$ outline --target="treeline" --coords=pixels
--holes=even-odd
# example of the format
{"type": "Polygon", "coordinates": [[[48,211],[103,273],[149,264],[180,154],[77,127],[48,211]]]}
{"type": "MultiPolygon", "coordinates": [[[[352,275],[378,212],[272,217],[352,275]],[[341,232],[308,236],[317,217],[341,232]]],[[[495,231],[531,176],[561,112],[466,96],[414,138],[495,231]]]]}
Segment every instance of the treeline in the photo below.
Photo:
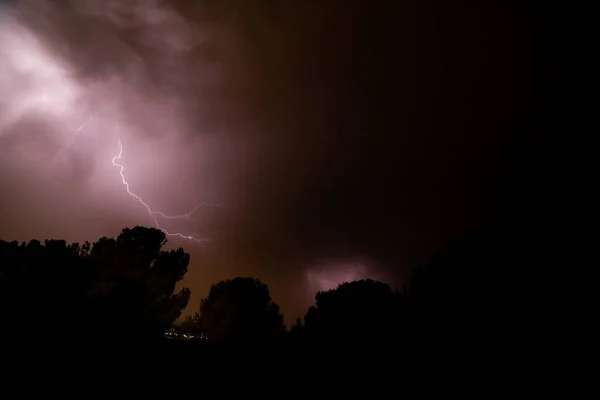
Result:
{"type": "Polygon", "coordinates": [[[100,387],[112,390],[126,386],[153,392],[158,388],[171,390],[184,382],[193,383],[188,387],[196,393],[195,381],[210,384],[226,377],[233,387],[245,390],[249,387],[236,384],[238,378],[284,382],[291,388],[334,387],[353,391],[356,384],[399,390],[409,383],[417,384],[410,376],[429,381],[437,368],[442,376],[466,379],[459,366],[468,364],[472,372],[487,374],[484,364],[498,368],[528,349],[528,329],[542,309],[530,305],[539,303],[524,301],[523,293],[535,294],[522,274],[529,259],[514,242],[498,235],[479,234],[461,239],[415,272],[402,290],[395,290],[385,283],[369,280],[344,283],[332,290],[315,294],[315,302],[293,326],[285,328],[281,313],[266,284],[255,278],[239,277],[214,284],[198,306],[196,315],[185,320],[180,329],[205,335],[209,340],[185,341],[164,339],[164,332],[179,318],[191,295],[188,288],[175,289],[187,271],[190,256],[181,249],[164,251],[165,235],[157,229],[137,227],[123,230],[117,238],[100,238],[96,243],[72,244],[56,240],[21,243],[0,241],[0,342],[4,345],[3,362],[6,372],[4,381],[22,388],[34,382],[42,389],[57,384],[62,389],[100,387]]]}
{"type": "MultiPolygon", "coordinates": [[[[496,251],[502,244],[501,238],[478,235],[456,243],[428,264],[417,269],[403,291],[394,290],[386,283],[368,280],[345,283],[332,290],[316,293],[315,302],[290,330],[286,329],[278,306],[271,298],[268,287],[258,279],[241,277],[214,284],[193,318],[187,318],[180,328],[193,332],[201,333],[214,342],[275,337],[287,331],[298,337],[361,340],[391,340],[409,332],[422,336],[441,332],[470,335],[488,329],[498,329],[509,308],[511,297],[500,293],[511,275],[506,256],[496,251]]],[[[137,227],[124,229],[116,239],[103,237],[94,243],[68,244],[62,240],[32,241],[25,243],[0,241],[0,317],[2,321],[2,334],[14,338],[33,337],[72,336],[121,340],[158,339],[178,318],[190,299],[190,290],[186,288],[176,291],[176,285],[188,271],[189,255],[182,249],[163,251],[166,240],[164,233],[152,228],[137,227]]]]}

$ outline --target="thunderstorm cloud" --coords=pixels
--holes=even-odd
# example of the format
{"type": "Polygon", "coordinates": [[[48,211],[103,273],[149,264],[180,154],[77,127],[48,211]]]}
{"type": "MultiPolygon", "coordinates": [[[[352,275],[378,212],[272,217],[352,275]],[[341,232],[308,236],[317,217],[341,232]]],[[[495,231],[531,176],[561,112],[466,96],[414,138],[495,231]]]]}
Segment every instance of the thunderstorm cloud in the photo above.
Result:
{"type": "Polygon", "coordinates": [[[22,0],[0,4],[0,239],[14,240],[60,238],[75,242],[117,235],[124,226],[155,224],[147,209],[127,192],[113,158],[123,149],[119,162],[131,190],[153,209],[170,216],[194,212],[176,220],[154,215],[165,229],[211,240],[204,245],[177,237],[168,238],[171,246],[183,246],[193,257],[185,283],[194,293],[188,314],[194,312],[212,282],[239,275],[256,276],[265,281],[290,321],[304,312],[314,291],[326,289],[346,280],[371,277],[401,283],[411,268],[429,257],[451,237],[474,227],[485,212],[483,190],[506,165],[515,128],[525,113],[531,75],[526,59],[530,53],[523,16],[512,6],[453,8],[436,1],[378,2],[240,1],[79,0],[63,1],[22,0]],[[219,205],[195,208],[201,202],[219,205]]]}

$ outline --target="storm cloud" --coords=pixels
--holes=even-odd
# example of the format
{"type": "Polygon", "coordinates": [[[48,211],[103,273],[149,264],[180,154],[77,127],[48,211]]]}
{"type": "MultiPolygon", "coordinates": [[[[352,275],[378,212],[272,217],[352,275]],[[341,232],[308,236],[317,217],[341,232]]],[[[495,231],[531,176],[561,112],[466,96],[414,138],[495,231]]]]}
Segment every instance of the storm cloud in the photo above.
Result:
{"type": "Polygon", "coordinates": [[[351,259],[354,277],[377,277],[401,284],[412,267],[427,259],[451,238],[477,227],[490,211],[487,199],[495,197],[496,181],[513,157],[514,144],[535,87],[532,40],[527,34],[527,15],[517,6],[497,1],[484,6],[476,2],[363,2],[266,1],[262,2],[112,1],[11,1],[0,8],[0,237],[4,239],[57,238],[80,241],[116,235],[123,226],[154,224],[144,207],[128,194],[112,161],[123,144],[122,164],[130,188],[154,209],[169,214],[185,214],[203,200],[223,207],[200,207],[188,220],[162,221],[168,228],[211,239],[205,248],[192,241],[170,237],[170,243],[192,252],[192,264],[185,283],[193,289],[190,314],[213,281],[239,275],[257,276],[267,283],[289,319],[301,314],[309,302],[305,293],[323,288],[324,281],[347,279],[341,271],[351,259]]]}

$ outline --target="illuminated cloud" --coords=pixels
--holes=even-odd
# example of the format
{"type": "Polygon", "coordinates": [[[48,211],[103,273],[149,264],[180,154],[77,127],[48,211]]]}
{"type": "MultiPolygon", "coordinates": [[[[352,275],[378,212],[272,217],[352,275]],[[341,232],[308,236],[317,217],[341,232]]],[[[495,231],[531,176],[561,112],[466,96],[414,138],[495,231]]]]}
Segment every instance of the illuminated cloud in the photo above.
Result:
{"type": "MultiPolygon", "coordinates": [[[[155,1],[127,2],[74,1],[70,6],[56,6],[53,2],[23,1],[15,8],[5,8],[0,13],[0,125],[1,155],[7,160],[3,172],[24,183],[20,176],[45,182],[34,189],[15,188],[15,206],[23,196],[43,197],[51,190],[58,198],[42,205],[46,207],[81,209],[85,215],[72,215],[70,222],[75,224],[99,212],[117,213],[111,220],[118,221],[118,214],[127,215],[119,225],[142,225],[169,226],[168,232],[179,231],[178,219],[164,217],[198,211],[197,202],[207,199],[199,190],[193,166],[204,152],[205,144],[196,128],[192,98],[198,98],[199,87],[189,78],[183,90],[177,81],[189,68],[188,52],[205,39],[178,14],[155,1]],[[116,168],[114,159],[124,148],[126,154],[116,168]],[[122,169],[127,168],[127,187],[123,185],[122,169]],[[134,28],[137,34],[124,37],[123,32],[134,28]],[[140,51],[152,51],[151,57],[144,57],[140,51]],[[140,204],[137,200],[142,198],[149,203],[140,204]]],[[[202,229],[202,221],[186,219],[180,238],[203,242],[197,231],[202,229]]]]}
{"type": "Polygon", "coordinates": [[[2,44],[0,48],[0,84],[2,91],[0,98],[0,135],[4,134],[9,127],[20,119],[35,115],[56,119],[72,117],[75,106],[82,94],[81,88],[70,76],[71,72],[64,61],[51,55],[39,38],[8,13],[0,15],[0,40],[2,44]]]}
{"type": "Polygon", "coordinates": [[[359,256],[354,257],[323,259],[315,261],[305,272],[309,292],[324,291],[334,289],[340,284],[357,280],[366,279],[380,280],[385,281],[385,277],[382,273],[381,263],[369,257],[359,256]]]}

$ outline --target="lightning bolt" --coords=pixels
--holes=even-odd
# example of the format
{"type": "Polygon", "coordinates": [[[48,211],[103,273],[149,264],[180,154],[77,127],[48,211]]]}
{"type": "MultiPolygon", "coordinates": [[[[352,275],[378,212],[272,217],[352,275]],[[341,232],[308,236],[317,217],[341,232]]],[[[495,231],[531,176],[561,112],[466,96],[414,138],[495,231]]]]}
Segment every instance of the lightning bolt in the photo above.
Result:
{"type": "Polygon", "coordinates": [[[177,232],[170,232],[160,226],[159,217],[166,219],[185,219],[194,221],[190,216],[202,206],[219,207],[223,207],[218,205],[202,202],[197,205],[188,213],[179,215],[168,215],[162,212],[154,210],[139,196],[132,191],[125,177],[124,172],[125,167],[116,160],[121,160],[123,152],[123,146],[119,137],[118,141],[119,149],[119,154],[112,159],[112,165],[118,167],[122,183],[125,187],[128,194],[144,206],[150,216],[153,220],[156,227],[168,236],[176,236],[185,239],[195,241],[204,247],[204,244],[211,240],[203,238],[199,238],[194,235],[187,235],[177,232]]]}

